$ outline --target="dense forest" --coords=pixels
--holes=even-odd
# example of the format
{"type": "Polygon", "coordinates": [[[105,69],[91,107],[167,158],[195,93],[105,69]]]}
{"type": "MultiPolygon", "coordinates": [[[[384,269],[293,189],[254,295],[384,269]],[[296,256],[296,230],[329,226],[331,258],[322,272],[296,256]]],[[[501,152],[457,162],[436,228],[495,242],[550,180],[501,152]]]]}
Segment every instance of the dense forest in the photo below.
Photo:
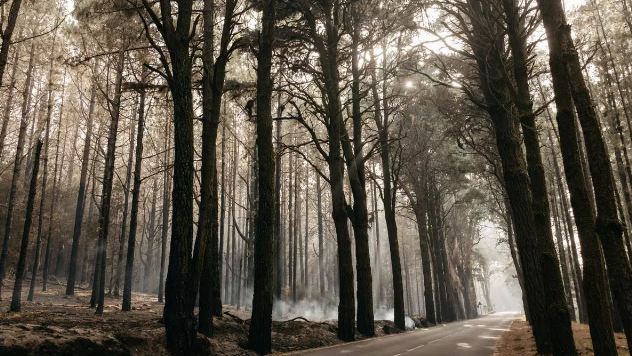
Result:
{"type": "MultiPolygon", "coordinates": [[[[497,337],[472,331],[477,339],[491,338],[490,354],[522,329],[533,352],[558,355],[618,355],[632,348],[632,37],[632,0],[0,0],[0,354],[209,354],[230,355],[290,352],[359,340],[420,328],[431,334],[443,326],[446,333],[479,326],[497,337]]],[[[407,347],[414,354],[452,354],[477,344],[454,341],[450,351],[425,351],[426,343],[407,347]]],[[[400,354],[374,346],[371,355],[400,354]]]]}

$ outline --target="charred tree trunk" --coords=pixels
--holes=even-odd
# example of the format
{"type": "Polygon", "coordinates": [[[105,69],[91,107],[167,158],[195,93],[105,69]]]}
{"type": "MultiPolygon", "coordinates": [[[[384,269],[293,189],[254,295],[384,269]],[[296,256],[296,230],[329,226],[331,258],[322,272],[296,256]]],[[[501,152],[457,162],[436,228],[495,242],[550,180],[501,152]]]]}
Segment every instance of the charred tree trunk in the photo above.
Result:
{"type": "Polygon", "coordinates": [[[82,160],[79,186],[75,211],[74,223],[71,252],[69,263],[66,290],[66,295],[74,295],[74,291],[77,271],[77,263],[78,259],[83,218],[85,207],[89,160],[92,136],[94,110],[96,102],[96,83],[92,84],[86,128],[86,133],[82,156],[82,160]]]}
{"type": "MultiPolygon", "coordinates": [[[[200,248],[204,247],[206,251],[200,251],[201,265],[195,261],[200,273],[200,290],[199,331],[210,336],[212,332],[212,315],[220,317],[222,313],[221,297],[220,293],[221,285],[218,226],[219,213],[218,206],[217,155],[216,143],[221,114],[222,100],[226,69],[230,54],[229,46],[232,35],[233,21],[233,14],[237,1],[231,0],[226,2],[225,14],[220,43],[220,49],[217,61],[213,61],[214,29],[214,0],[206,0],[204,4],[204,31],[203,56],[204,75],[203,80],[203,130],[201,200],[201,204],[197,238],[200,242],[200,248]]],[[[193,278],[198,278],[195,271],[193,278]]]]}
{"type": "Polygon", "coordinates": [[[38,172],[39,168],[39,161],[42,145],[42,141],[38,140],[35,151],[33,171],[32,172],[25,214],[25,218],[21,246],[16,269],[14,286],[10,308],[10,311],[15,312],[19,312],[21,309],[21,296],[23,279],[25,271],[29,237],[31,228],[33,210],[36,196],[38,172]]]}
{"type": "Polygon", "coordinates": [[[325,296],[326,287],[325,282],[324,248],[324,235],[322,207],[322,197],[321,178],[320,174],[317,174],[317,206],[318,228],[318,250],[319,282],[319,286],[320,294],[321,298],[325,296]]]}
{"type": "Polygon", "coordinates": [[[258,202],[256,212],[254,262],[254,290],[252,316],[248,337],[249,345],[252,349],[261,354],[271,353],[273,292],[274,256],[275,184],[275,176],[273,138],[273,123],[271,109],[271,98],[273,87],[271,76],[272,58],[274,45],[275,9],[276,0],[265,0],[263,4],[262,29],[259,39],[259,51],[257,57],[258,66],[257,71],[257,122],[256,132],[258,163],[258,202]]]}
{"type": "Polygon", "coordinates": [[[17,199],[17,190],[18,182],[21,178],[24,147],[30,106],[31,104],[31,93],[33,82],[34,57],[35,45],[32,43],[30,51],[29,60],[23,92],[22,93],[23,99],[21,111],[21,119],[18,133],[18,137],[15,156],[13,172],[9,194],[9,199],[7,205],[7,210],[5,222],[4,236],[2,244],[2,249],[0,253],[0,296],[5,274],[5,269],[9,245],[9,240],[11,239],[13,215],[17,199]]]}
{"type": "MultiPolygon", "coordinates": [[[[134,171],[132,193],[132,199],[130,215],[130,227],[129,236],[127,244],[127,253],[125,269],[122,308],[123,311],[131,311],[131,305],[132,281],[133,274],[137,227],[138,213],[138,206],[140,194],[142,174],[143,145],[145,122],[145,101],[146,94],[144,89],[141,89],[139,96],[138,119],[138,126],[136,131],[137,135],[136,140],[134,171]]],[[[154,188],[154,198],[156,193],[154,188]]]]}
{"type": "MultiPolygon", "coordinates": [[[[371,268],[371,260],[369,246],[367,197],[365,175],[365,159],[363,149],[361,101],[359,55],[360,27],[358,10],[352,4],[351,9],[352,28],[351,61],[352,84],[351,88],[352,100],[352,116],[353,128],[351,140],[349,139],[345,125],[341,125],[342,133],[342,147],[346,162],[349,182],[353,198],[353,207],[347,206],[348,215],[353,227],[357,280],[357,289],[356,293],[357,305],[357,328],[360,333],[366,336],[374,336],[373,294],[371,268]]],[[[396,317],[396,323],[399,328],[398,318],[396,317]]],[[[396,316],[398,311],[396,306],[396,316]]]]}
{"type": "Polygon", "coordinates": [[[43,153],[43,169],[41,187],[38,221],[36,242],[35,249],[35,255],[33,261],[31,280],[27,300],[32,302],[34,293],[37,271],[39,268],[39,263],[41,251],[42,233],[44,221],[45,204],[47,191],[48,169],[48,163],[50,140],[50,135],[53,100],[53,76],[54,40],[52,49],[53,48],[49,65],[48,82],[48,87],[46,120],[44,132],[43,153]]]}
{"type": "Polygon", "coordinates": [[[106,255],[107,242],[110,224],[110,209],[114,171],[115,156],[116,144],[120,114],[121,98],[123,75],[125,54],[125,50],[120,50],[117,56],[116,72],[117,72],[114,91],[115,95],[111,103],[112,108],[104,168],[101,199],[101,206],[99,212],[99,234],[97,242],[97,248],[96,265],[98,269],[96,274],[99,276],[95,296],[97,305],[96,314],[99,315],[103,314],[105,289],[105,276],[107,256],[106,255]]]}
{"type": "Polygon", "coordinates": [[[168,124],[165,136],[164,162],[163,183],[162,209],[161,240],[161,250],[160,271],[159,278],[158,299],[159,303],[164,301],[164,282],[166,262],[167,246],[169,227],[169,212],[170,198],[169,200],[171,178],[168,167],[170,163],[170,144],[171,140],[170,135],[170,131],[171,125],[168,124]]]}
{"type": "MultiPolygon", "coordinates": [[[[276,121],[276,135],[275,160],[275,175],[274,179],[275,193],[275,208],[274,225],[274,258],[275,262],[274,285],[274,298],[280,300],[282,297],[284,281],[284,263],[283,265],[284,254],[283,233],[281,221],[281,211],[282,207],[281,196],[282,187],[281,183],[282,143],[282,139],[281,135],[282,129],[282,120],[276,121]]],[[[277,102],[277,117],[281,117],[283,109],[280,103],[280,93],[277,102]]]]}
{"type": "Polygon", "coordinates": [[[0,86],[2,86],[3,80],[3,76],[7,62],[8,58],[9,50],[12,43],[12,38],[13,34],[17,21],[21,5],[22,0],[13,0],[9,9],[6,20],[6,24],[0,35],[2,42],[0,46],[0,86]]]}
{"type": "Polygon", "coordinates": [[[10,80],[8,90],[7,97],[3,111],[2,122],[0,126],[0,160],[4,152],[5,142],[8,126],[10,120],[13,103],[14,94],[17,81],[17,75],[16,77],[19,62],[20,52],[20,47],[19,45],[14,53],[14,62],[12,68],[10,80]]]}
{"type": "MultiPolygon", "coordinates": [[[[49,277],[49,273],[51,266],[51,254],[53,234],[53,222],[56,221],[55,216],[57,212],[56,209],[57,200],[60,193],[58,185],[64,164],[67,131],[64,136],[63,149],[61,160],[59,163],[60,154],[59,150],[61,142],[60,141],[63,115],[64,115],[65,91],[65,87],[66,69],[64,69],[62,84],[60,109],[58,122],[57,141],[55,154],[55,158],[53,172],[53,184],[51,193],[50,210],[47,227],[47,240],[44,259],[43,274],[43,281],[42,290],[46,291],[49,277]]],[[[57,258],[54,275],[59,277],[63,262],[63,257],[65,254],[64,241],[59,237],[57,240],[57,258]]]]}
{"type": "Polygon", "coordinates": [[[308,265],[309,259],[309,246],[308,248],[309,240],[309,172],[310,171],[306,170],[305,183],[306,181],[305,196],[305,224],[304,229],[305,233],[303,241],[303,252],[304,250],[303,259],[304,259],[303,266],[303,276],[304,274],[303,280],[304,298],[309,298],[309,293],[310,289],[309,284],[309,269],[308,265]]]}
{"type": "Polygon", "coordinates": [[[293,301],[295,301],[295,296],[293,292],[293,287],[294,273],[293,269],[294,263],[293,259],[294,239],[294,225],[293,221],[294,213],[294,185],[293,178],[296,174],[294,167],[294,155],[290,154],[288,158],[289,169],[288,174],[288,203],[287,207],[288,215],[287,213],[288,235],[288,263],[287,267],[288,273],[288,284],[289,292],[291,293],[293,301]]]}
{"type": "MultiPolygon", "coordinates": [[[[148,226],[146,224],[147,232],[147,247],[145,255],[146,255],[144,266],[143,281],[143,290],[146,292],[151,292],[152,288],[151,279],[153,272],[154,245],[156,236],[156,206],[157,194],[152,194],[152,198],[148,226]]],[[[156,180],[154,178],[152,192],[157,192],[156,180]]]]}
{"type": "Polygon", "coordinates": [[[217,189],[216,150],[217,130],[219,122],[215,120],[211,112],[218,103],[214,103],[213,91],[214,41],[214,0],[205,0],[203,4],[203,31],[204,35],[203,48],[203,63],[202,106],[203,110],[202,147],[202,159],[198,227],[194,250],[193,279],[199,279],[199,304],[198,331],[208,336],[212,335],[212,299],[214,278],[213,269],[217,261],[217,189]]]}
{"type": "MultiPolygon", "coordinates": [[[[217,317],[221,317],[222,296],[222,288],[226,288],[223,282],[223,265],[226,239],[225,236],[226,210],[226,156],[225,152],[226,148],[226,125],[223,121],[222,126],[221,157],[221,174],[220,183],[221,187],[220,206],[219,229],[219,247],[217,259],[218,267],[218,271],[217,275],[218,281],[218,289],[217,298],[219,299],[220,315],[214,315],[217,317]]],[[[226,113],[226,104],[224,101],[223,106],[223,114],[225,119],[226,113]]]]}
{"type": "Polygon", "coordinates": [[[293,234],[292,235],[292,271],[292,300],[296,303],[298,299],[298,291],[297,287],[299,259],[298,253],[300,242],[300,221],[301,201],[299,195],[299,187],[301,179],[299,179],[300,175],[300,168],[298,159],[298,155],[294,155],[294,167],[295,171],[293,176],[294,180],[292,188],[293,188],[293,198],[292,223],[291,221],[293,234]]]}
{"type": "Polygon", "coordinates": [[[132,126],[130,137],[130,141],[127,164],[124,187],[123,186],[124,193],[123,191],[124,198],[123,207],[122,224],[119,238],[118,263],[114,286],[114,296],[118,297],[120,290],[120,280],[124,272],[124,268],[123,259],[125,247],[125,239],[127,236],[127,225],[129,204],[130,188],[132,177],[132,169],[134,152],[135,150],[136,126],[132,124],[132,126]]]}

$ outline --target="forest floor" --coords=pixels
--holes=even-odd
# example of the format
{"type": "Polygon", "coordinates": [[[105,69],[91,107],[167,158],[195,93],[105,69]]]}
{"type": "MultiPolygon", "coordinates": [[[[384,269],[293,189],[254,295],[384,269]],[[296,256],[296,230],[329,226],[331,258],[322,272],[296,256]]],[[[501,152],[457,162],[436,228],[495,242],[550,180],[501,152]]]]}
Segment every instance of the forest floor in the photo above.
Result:
{"type": "MultiPolygon", "coordinates": [[[[524,317],[513,322],[509,331],[503,334],[497,345],[496,356],[526,356],[537,355],[535,343],[530,326],[529,326],[524,317]]],[[[575,342],[579,355],[594,355],[591,338],[588,325],[586,324],[572,323],[575,342]]],[[[630,355],[627,345],[624,333],[615,333],[615,339],[619,355],[630,355]]]]}
{"type": "MultiPolygon", "coordinates": [[[[161,322],[163,304],[158,302],[155,295],[134,293],[132,303],[134,309],[130,312],[121,312],[121,299],[107,296],[103,316],[96,316],[93,309],[89,309],[90,289],[77,288],[75,297],[64,296],[65,284],[51,282],[47,292],[41,292],[41,281],[37,285],[33,302],[26,302],[29,281],[25,281],[22,297],[22,311],[17,313],[8,312],[13,284],[13,280],[5,280],[0,302],[0,355],[123,355],[168,355],[165,345],[164,326],[161,322]]],[[[336,338],[336,321],[318,322],[299,320],[273,321],[273,352],[283,353],[336,344],[342,342],[336,338]]],[[[214,337],[209,339],[200,334],[198,340],[205,351],[201,354],[226,355],[256,355],[240,346],[246,341],[249,323],[249,312],[224,305],[224,318],[214,320],[214,337]]],[[[381,336],[392,323],[388,321],[376,321],[376,333],[381,336]]]]}

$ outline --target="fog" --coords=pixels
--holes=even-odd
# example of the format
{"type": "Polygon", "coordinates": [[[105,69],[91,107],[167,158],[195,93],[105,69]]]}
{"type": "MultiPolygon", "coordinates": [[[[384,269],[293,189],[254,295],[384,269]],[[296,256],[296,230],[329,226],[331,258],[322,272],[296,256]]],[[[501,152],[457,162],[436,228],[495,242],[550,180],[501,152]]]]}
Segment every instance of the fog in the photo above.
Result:
{"type": "Polygon", "coordinates": [[[496,312],[509,311],[523,311],[522,302],[522,294],[516,276],[516,272],[506,241],[506,233],[495,224],[491,222],[487,222],[482,226],[481,233],[481,240],[476,249],[487,259],[492,275],[490,279],[490,292],[493,308],[496,312]]]}

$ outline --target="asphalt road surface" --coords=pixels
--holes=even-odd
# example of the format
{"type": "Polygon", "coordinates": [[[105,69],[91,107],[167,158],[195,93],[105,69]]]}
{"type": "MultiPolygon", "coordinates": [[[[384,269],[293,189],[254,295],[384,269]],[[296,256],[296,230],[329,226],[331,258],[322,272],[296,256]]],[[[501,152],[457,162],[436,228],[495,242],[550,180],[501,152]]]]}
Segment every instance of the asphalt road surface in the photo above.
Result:
{"type": "Polygon", "coordinates": [[[520,315],[516,313],[497,313],[479,318],[446,324],[426,329],[420,329],[406,333],[391,335],[338,345],[305,351],[297,354],[304,355],[315,355],[332,356],[337,355],[379,356],[448,355],[488,356],[494,353],[496,343],[504,332],[509,330],[510,323],[520,315]]]}

